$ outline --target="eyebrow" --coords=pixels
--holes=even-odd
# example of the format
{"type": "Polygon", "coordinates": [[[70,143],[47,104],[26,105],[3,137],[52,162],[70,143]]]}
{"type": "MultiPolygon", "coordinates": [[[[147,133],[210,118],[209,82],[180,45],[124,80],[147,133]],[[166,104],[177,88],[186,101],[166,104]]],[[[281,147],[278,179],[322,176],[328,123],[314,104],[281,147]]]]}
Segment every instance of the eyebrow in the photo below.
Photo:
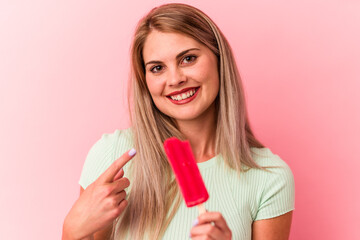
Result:
{"type": "MultiPolygon", "coordinates": [[[[198,48],[191,48],[186,50],[185,50],[176,55],[176,59],[178,59],[190,51],[195,50],[201,50],[198,48]]],[[[146,65],[151,64],[157,64],[162,63],[161,61],[153,60],[154,61],[150,61],[145,64],[145,66],[146,68],[146,65]]]]}

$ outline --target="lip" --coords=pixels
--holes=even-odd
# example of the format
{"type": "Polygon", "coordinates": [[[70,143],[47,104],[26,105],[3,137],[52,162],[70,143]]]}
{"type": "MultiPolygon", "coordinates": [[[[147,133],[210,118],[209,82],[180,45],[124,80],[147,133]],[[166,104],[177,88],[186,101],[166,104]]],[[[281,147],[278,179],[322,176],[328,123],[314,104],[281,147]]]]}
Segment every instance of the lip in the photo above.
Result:
{"type": "Polygon", "coordinates": [[[192,89],[195,89],[196,91],[200,88],[198,87],[187,87],[189,88],[185,88],[179,91],[175,91],[167,95],[166,96],[166,97],[170,97],[171,96],[180,94],[188,91],[192,89]]]}
{"type": "Polygon", "coordinates": [[[177,105],[182,105],[190,102],[195,99],[198,94],[199,90],[200,92],[200,87],[193,87],[191,88],[187,88],[180,91],[174,92],[176,96],[176,94],[181,94],[179,93],[185,92],[192,89],[195,89],[195,93],[194,95],[190,97],[179,101],[171,99],[170,95],[174,95],[173,93],[167,96],[168,99],[173,103],[177,105]]]}

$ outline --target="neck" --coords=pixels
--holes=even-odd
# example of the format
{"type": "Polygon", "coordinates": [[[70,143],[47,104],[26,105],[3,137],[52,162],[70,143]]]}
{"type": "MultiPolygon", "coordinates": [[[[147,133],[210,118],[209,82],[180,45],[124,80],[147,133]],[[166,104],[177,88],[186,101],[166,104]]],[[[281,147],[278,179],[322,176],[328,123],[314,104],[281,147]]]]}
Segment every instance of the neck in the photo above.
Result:
{"type": "Polygon", "coordinates": [[[202,162],[206,161],[215,156],[215,149],[216,127],[216,118],[215,107],[213,106],[205,113],[201,116],[196,119],[185,121],[177,121],[178,126],[180,131],[190,143],[195,158],[197,162],[202,162]]]}

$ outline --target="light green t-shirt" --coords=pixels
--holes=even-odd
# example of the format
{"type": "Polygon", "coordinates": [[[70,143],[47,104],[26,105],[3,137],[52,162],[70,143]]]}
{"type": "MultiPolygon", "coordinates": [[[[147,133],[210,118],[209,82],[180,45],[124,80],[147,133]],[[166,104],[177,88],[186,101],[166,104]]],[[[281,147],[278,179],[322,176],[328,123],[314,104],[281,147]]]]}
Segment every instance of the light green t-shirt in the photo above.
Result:
{"type": "MultiPolygon", "coordinates": [[[[205,162],[197,163],[209,194],[209,199],[204,205],[207,210],[221,212],[232,232],[233,239],[251,240],[251,228],[252,222],[257,220],[273,218],[294,210],[295,193],[293,175],[289,167],[279,156],[274,154],[267,148],[252,148],[253,156],[254,160],[261,166],[280,166],[277,168],[268,168],[272,172],[256,169],[251,169],[239,175],[233,170],[226,167],[220,154],[205,162]]],[[[93,145],[88,154],[84,164],[79,183],[84,189],[95,180],[117,159],[128,150],[133,147],[132,135],[130,129],[124,130],[116,130],[110,134],[103,134],[101,138],[93,145]]],[[[197,207],[187,208],[184,202],[182,202],[178,211],[164,234],[163,239],[167,240],[188,239],[192,223],[198,215],[197,207]]],[[[126,167],[124,167],[126,177],[126,167]]]]}

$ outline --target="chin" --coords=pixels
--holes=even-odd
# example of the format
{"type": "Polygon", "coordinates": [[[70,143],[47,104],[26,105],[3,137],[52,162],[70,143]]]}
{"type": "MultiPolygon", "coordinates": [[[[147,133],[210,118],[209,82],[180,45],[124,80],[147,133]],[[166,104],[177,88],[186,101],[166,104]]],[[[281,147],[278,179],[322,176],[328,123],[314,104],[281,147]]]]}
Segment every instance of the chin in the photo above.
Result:
{"type": "Polygon", "coordinates": [[[176,121],[188,121],[197,119],[202,114],[194,114],[184,113],[186,114],[176,113],[178,114],[170,115],[171,119],[172,118],[176,121]]]}
{"type": "Polygon", "coordinates": [[[174,111],[172,108],[169,112],[169,109],[159,109],[162,113],[170,117],[176,121],[189,121],[198,119],[199,120],[203,121],[205,116],[211,117],[210,112],[206,110],[209,110],[209,108],[204,108],[192,107],[190,108],[182,109],[179,111],[174,111]]]}

